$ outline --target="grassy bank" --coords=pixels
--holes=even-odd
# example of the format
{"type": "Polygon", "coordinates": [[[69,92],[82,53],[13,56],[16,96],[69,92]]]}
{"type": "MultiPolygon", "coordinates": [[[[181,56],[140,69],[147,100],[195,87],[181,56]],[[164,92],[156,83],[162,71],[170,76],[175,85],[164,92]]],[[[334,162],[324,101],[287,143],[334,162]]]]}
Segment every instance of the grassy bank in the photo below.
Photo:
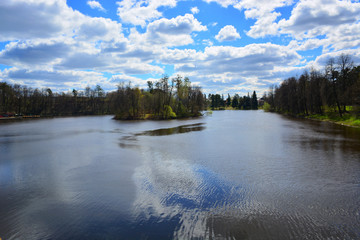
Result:
{"type": "MultiPolygon", "coordinates": [[[[345,114],[344,112],[342,117],[340,117],[338,112],[333,109],[326,107],[324,107],[323,111],[325,112],[322,114],[299,115],[295,116],[286,112],[278,112],[278,113],[294,117],[304,118],[314,120],[330,122],[337,124],[360,128],[360,107],[348,106],[346,108],[346,112],[345,114]]],[[[275,112],[268,103],[266,103],[266,101],[264,105],[259,108],[262,109],[266,112],[275,112]]]]}
{"type": "Polygon", "coordinates": [[[346,113],[342,116],[344,117],[340,117],[338,113],[332,112],[328,112],[322,115],[317,114],[308,116],[305,118],[317,120],[330,122],[343,125],[355,127],[360,127],[360,116],[353,112],[346,113]]]}

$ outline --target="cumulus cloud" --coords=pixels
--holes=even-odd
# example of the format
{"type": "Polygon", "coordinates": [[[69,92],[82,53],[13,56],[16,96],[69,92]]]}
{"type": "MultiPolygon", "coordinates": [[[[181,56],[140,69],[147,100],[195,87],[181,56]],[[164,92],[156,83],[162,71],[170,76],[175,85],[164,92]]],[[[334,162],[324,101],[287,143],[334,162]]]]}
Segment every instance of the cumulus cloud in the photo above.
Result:
{"type": "Polygon", "coordinates": [[[324,44],[326,48],[326,51],[330,51],[332,47],[335,51],[338,51],[342,49],[352,48],[356,48],[360,47],[360,23],[358,20],[356,23],[350,24],[345,24],[338,27],[332,31],[327,34],[326,39],[326,44],[324,44]]]}
{"type": "Polygon", "coordinates": [[[0,1],[0,41],[7,41],[20,40],[57,38],[66,36],[70,38],[75,36],[80,38],[89,39],[101,38],[104,39],[122,37],[121,30],[122,32],[121,24],[109,19],[101,18],[92,18],[72,9],[66,5],[66,1],[60,0],[41,0],[37,1],[17,0],[0,1]]]}
{"type": "Polygon", "coordinates": [[[201,25],[201,24],[197,19],[196,20],[192,14],[186,14],[183,16],[178,16],[175,18],[170,19],[166,19],[164,18],[153,22],[148,25],[148,31],[151,32],[172,35],[185,34],[189,34],[194,31],[205,31],[207,30],[206,26],[201,25]]]}
{"type": "Polygon", "coordinates": [[[256,19],[255,23],[250,29],[247,33],[248,36],[255,38],[263,37],[267,35],[274,35],[278,34],[279,29],[275,21],[281,14],[275,11],[275,9],[286,6],[292,4],[292,0],[272,0],[274,1],[262,0],[255,1],[251,0],[228,0],[224,1],[220,0],[202,0],[209,3],[211,2],[215,2],[224,7],[232,6],[237,9],[244,12],[245,17],[248,19],[256,19]]]}
{"type": "Polygon", "coordinates": [[[205,92],[210,93],[218,92],[223,93],[244,93],[255,90],[259,93],[265,92],[270,84],[278,83],[285,78],[292,74],[296,75],[302,68],[292,66],[300,64],[302,57],[291,47],[268,43],[264,44],[251,44],[244,47],[218,46],[213,46],[207,47],[202,51],[197,51],[193,49],[166,49],[160,56],[160,61],[164,64],[171,64],[175,66],[176,74],[180,74],[184,76],[189,76],[192,82],[198,82],[203,88],[205,92]]]}
{"type": "Polygon", "coordinates": [[[327,62],[330,58],[336,58],[340,56],[342,54],[348,55],[350,56],[352,61],[356,64],[360,64],[360,52],[356,49],[348,49],[346,50],[336,51],[323,54],[317,57],[316,58],[316,59],[308,64],[308,68],[313,67],[314,67],[317,69],[324,69],[327,62]]]}
{"type": "Polygon", "coordinates": [[[100,84],[107,89],[113,89],[115,86],[115,84],[111,84],[102,74],[97,72],[66,70],[32,70],[25,68],[18,68],[14,67],[0,72],[3,80],[12,83],[24,84],[30,86],[39,88],[50,87],[54,91],[66,91],[73,88],[80,89],[85,89],[86,86],[95,86],[96,84],[100,84]]]}
{"type": "Polygon", "coordinates": [[[228,26],[223,27],[215,37],[218,41],[222,42],[223,41],[233,41],[240,38],[240,34],[237,31],[234,26],[230,25],[226,25],[228,26]]]}
{"type": "Polygon", "coordinates": [[[192,49],[182,49],[184,50],[176,49],[169,49],[166,51],[162,52],[161,56],[160,54],[160,59],[163,63],[168,64],[183,64],[194,63],[199,60],[203,60],[205,59],[205,55],[201,52],[197,52],[196,50],[192,49]]]}
{"type": "Polygon", "coordinates": [[[235,0],[202,0],[208,3],[215,2],[222,6],[223,7],[228,7],[228,6],[236,4],[239,1],[235,0]]]}
{"type": "Polygon", "coordinates": [[[110,78],[110,82],[118,84],[121,83],[126,83],[130,82],[132,85],[133,86],[138,86],[142,88],[145,88],[147,85],[147,80],[143,80],[143,79],[131,76],[124,74],[116,74],[118,75],[114,75],[110,78]]]}
{"type": "Polygon", "coordinates": [[[280,15],[280,13],[274,12],[268,12],[259,17],[257,17],[257,20],[254,25],[250,27],[250,29],[246,34],[251,37],[256,38],[264,37],[270,35],[278,35],[279,33],[279,27],[277,23],[275,23],[275,21],[280,15]]]}
{"type": "Polygon", "coordinates": [[[165,0],[161,1],[155,0],[142,0],[138,1],[134,0],[124,0],[117,2],[118,7],[117,12],[119,17],[123,22],[141,26],[145,27],[147,23],[159,18],[162,17],[162,13],[158,11],[158,7],[175,7],[178,0],[165,0]]]}
{"type": "Polygon", "coordinates": [[[70,43],[65,41],[57,41],[53,40],[41,41],[33,41],[29,41],[19,42],[12,42],[6,45],[5,49],[0,52],[0,63],[7,65],[33,66],[40,65],[42,69],[44,65],[47,65],[53,63],[58,59],[66,56],[71,50],[70,43]]]}
{"type": "Polygon", "coordinates": [[[118,53],[125,52],[129,43],[130,42],[126,39],[116,40],[113,39],[109,41],[102,41],[101,46],[101,51],[105,53],[118,53]]]}
{"type": "Polygon", "coordinates": [[[100,11],[106,12],[106,11],[99,2],[95,1],[87,1],[87,3],[92,9],[96,9],[100,11]]]}
{"type": "Polygon", "coordinates": [[[193,7],[192,9],[191,7],[191,12],[194,14],[196,14],[200,12],[201,11],[197,8],[199,7],[193,7]]]}
{"type": "MultiPolygon", "coordinates": [[[[200,33],[208,30],[206,26],[213,30],[217,22],[200,22],[195,16],[200,10],[196,7],[190,8],[191,14],[180,15],[172,18],[164,18],[162,12],[167,8],[176,7],[178,0],[123,0],[117,2],[117,11],[120,20],[88,16],[68,6],[65,0],[0,0],[0,41],[7,45],[0,50],[0,64],[12,67],[0,72],[0,79],[12,83],[17,82],[37,86],[61,87],[90,85],[90,81],[111,87],[119,80],[130,81],[141,86],[145,80],[130,75],[139,74],[150,74],[154,76],[165,73],[163,65],[173,65],[176,72],[191,77],[192,82],[197,82],[210,91],[231,91],[251,89],[259,90],[267,84],[276,83],[306,67],[312,66],[321,68],[327,57],[342,53],[348,53],[354,56],[355,63],[360,63],[358,49],[360,45],[360,3],[356,1],[318,0],[301,0],[295,3],[290,0],[259,1],[245,0],[202,0],[218,7],[231,7],[239,10],[238,13],[246,19],[255,19],[245,33],[252,38],[285,36],[284,45],[267,43],[246,45],[242,47],[214,46],[207,35],[205,40],[200,33]],[[313,61],[299,55],[306,51],[316,49],[323,53],[313,61]],[[283,20],[279,8],[293,6],[290,16],[283,20]],[[129,34],[123,34],[123,23],[127,27],[131,24],[129,34]],[[104,77],[102,72],[114,74],[114,78],[104,77]]],[[[239,32],[230,24],[220,30],[215,37],[219,42],[232,41],[240,38],[239,32]]],[[[101,11],[102,5],[97,1],[87,1],[88,6],[101,11]]]]}
{"type": "Polygon", "coordinates": [[[360,3],[348,1],[326,0],[303,0],[298,3],[291,12],[291,16],[288,20],[282,19],[279,23],[283,33],[290,33],[298,38],[311,37],[331,33],[335,27],[345,24],[349,24],[354,23],[360,19],[360,3]]]}
{"type": "Polygon", "coordinates": [[[97,18],[83,17],[85,18],[83,22],[76,28],[76,37],[81,40],[92,41],[102,40],[100,41],[109,41],[115,39],[124,39],[122,32],[122,26],[121,24],[106,18],[97,18]]]}
{"type": "Polygon", "coordinates": [[[168,19],[164,18],[157,20],[153,22],[148,25],[146,35],[146,39],[148,43],[161,45],[168,46],[179,46],[194,43],[190,33],[195,32],[206,31],[207,27],[202,25],[192,14],[186,14],[183,16],[177,16],[176,18],[168,19]]]}
{"type": "Polygon", "coordinates": [[[51,1],[41,0],[37,1],[15,0],[10,1],[0,1],[0,41],[25,40],[31,38],[46,38],[68,33],[68,35],[71,31],[70,26],[70,22],[76,22],[81,15],[80,13],[74,11],[67,6],[65,1],[51,1]]]}
{"type": "Polygon", "coordinates": [[[201,63],[202,71],[209,71],[215,73],[238,72],[258,75],[267,74],[274,69],[274,66],[285,65],[287,66],[298,63],[301,57],[295,50],[290,50],[286,47],[268,43],[266,44],[251,44],[244,47],[217,46],[207,47],[204,52],[206,58],[201,63]],[[209,70],[205,69],[209,67],[209,70]]]}
{"type": "Polygon", "coordinates": [[[67,69],[100,69],[108,64],[106,61],[107,60],[104,55],[85,53],[87,52],[77,52],[73,54],[64,59],[63,59],[61,63],[56,66],[67,69]]]}
{"type": "MultiPolygon", "coordinates": [[[[200,82],[205,85],[206,91],[211,92],[217,92],[225,87],[223,84],[229,84],[229,89],[236,86],[239,87],[239,84],[247,84],[249,86],[266,89],[268,84],[280,81],[282,76],[286,77],[290,76],[285,74],[284,69],[291,67],[300,63],[301,57],[295,50],[285,46],[280,46],[275,44],[268,43],[264,44],[251,44],[244,47],[216,46],[206,47],[203,52],[198,52],[189,49],[183,50],[173,50],[163,54],[161,60],[175,65],[175,70],[184,75],[191,77],[192,80],[200,82]],[[281,66],[281,72],[278,71],[281,66]]],[[[296,71],[293,69],[288,69],[287,73],[296,71]]]]}

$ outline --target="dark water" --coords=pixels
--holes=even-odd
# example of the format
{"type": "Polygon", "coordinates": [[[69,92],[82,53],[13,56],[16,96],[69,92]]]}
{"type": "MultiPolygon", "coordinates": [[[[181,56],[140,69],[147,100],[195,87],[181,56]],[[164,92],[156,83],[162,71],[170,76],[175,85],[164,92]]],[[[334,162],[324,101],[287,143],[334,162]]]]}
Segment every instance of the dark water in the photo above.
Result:
{"type": "Polygon", "coordinates": [[[114,121],[111,116],[63,118],[0,124],[0,238],[5,239],[360,239],[360,130],[321,122],[289,119],[279,115],[257,111],[221,111],[200,119],[164,121],[114,121]]]}

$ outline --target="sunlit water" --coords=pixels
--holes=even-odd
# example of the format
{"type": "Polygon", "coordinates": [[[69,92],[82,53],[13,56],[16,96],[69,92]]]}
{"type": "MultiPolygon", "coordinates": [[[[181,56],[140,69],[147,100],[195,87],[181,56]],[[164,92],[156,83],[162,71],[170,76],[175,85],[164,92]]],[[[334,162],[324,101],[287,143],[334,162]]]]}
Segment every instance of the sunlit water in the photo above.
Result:
{"type": "Polygon", "coordinates": [[[279,115],[257,111],[220,111],[206,117],[187,120],[157,121],[114,121],[110,116],[49,119],[0,124],[0,238],[6,239],[212,239],[360,239],[360,130],[321,122],[289,119],[279,115]]]}

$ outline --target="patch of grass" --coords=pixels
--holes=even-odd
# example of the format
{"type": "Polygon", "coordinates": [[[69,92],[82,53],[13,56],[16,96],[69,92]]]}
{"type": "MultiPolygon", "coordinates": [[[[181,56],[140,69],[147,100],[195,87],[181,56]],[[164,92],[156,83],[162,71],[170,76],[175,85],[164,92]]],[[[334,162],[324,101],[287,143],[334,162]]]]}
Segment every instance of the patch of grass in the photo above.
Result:
{"type": "Polygon", "coordinates": [[[272,111],[271,106],[269,103],[265,102],[263,106],[263,110],[266,112],[268,112],[272,111]]]}
{"type": "Polygon", "coordinates": [[[358,116],[357,116],[356,112],[352,111],[348,113],[343,114],[343,115],[341,118],[338,113],[333,111],[328,111],[322,115],[318,114],[311,115],[306,118],[322,121],[326,121],[331,122],[338,124],[345,125],[349,126],[360,127],[360,117],[358,116]]]}

